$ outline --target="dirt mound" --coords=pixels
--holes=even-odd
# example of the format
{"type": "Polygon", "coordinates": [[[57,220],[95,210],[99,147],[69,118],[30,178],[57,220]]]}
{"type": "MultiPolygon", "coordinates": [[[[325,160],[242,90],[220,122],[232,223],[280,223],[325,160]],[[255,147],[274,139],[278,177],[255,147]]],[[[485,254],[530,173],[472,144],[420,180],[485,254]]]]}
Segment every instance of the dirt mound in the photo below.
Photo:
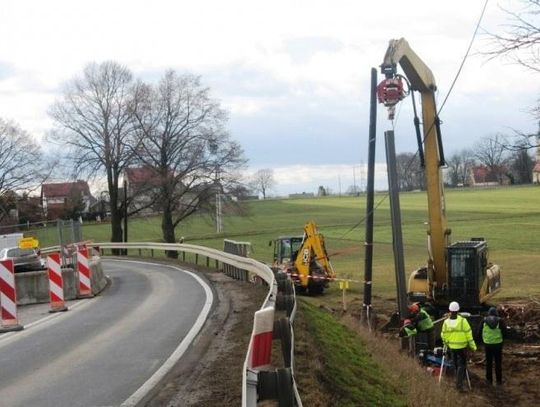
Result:
{"type": "Polygon", "coordinates": [[[532,299],[529,301],[525,302],[502,304],[498,307],[499,315],[504,318],[510,329],[510,335],[511,339],[524,341],[525,342],[534,342],[540,340],[540,300],[532,299]]]}

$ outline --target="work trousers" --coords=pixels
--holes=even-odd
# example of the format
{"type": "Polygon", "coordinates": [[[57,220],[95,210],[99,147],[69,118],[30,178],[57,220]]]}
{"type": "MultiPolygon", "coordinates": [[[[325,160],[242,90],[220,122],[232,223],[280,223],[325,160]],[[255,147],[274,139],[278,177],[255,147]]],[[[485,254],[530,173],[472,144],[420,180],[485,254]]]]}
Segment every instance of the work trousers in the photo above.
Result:
{"type": "Polygon", "coordinates": [[[417,341],[416,339],[417,349],[424,349],[426,348],[430,350],[433,350],[435,346],[435,340],[433,328],[431,328],[425,331],[419,331],[417,335],[417,341]]]}
{"type": "Polygon", "coordinates": [[[496,384],[502,384],[502,351],[503,343],[498,344],[485,344],[486,371],[486,379],[489,383],[493,383],[493,377],[492,373],[493,367],[493,359],[495,362],[495,368],[496,384]]]}
{"type": "Polygon", "coordinates": [[[465,377],[467,365],[467,347],[462,349],[451,349],[452,358],[456,372],[456,386],[458,390],[463,390],[463,382],[465,377]]]}

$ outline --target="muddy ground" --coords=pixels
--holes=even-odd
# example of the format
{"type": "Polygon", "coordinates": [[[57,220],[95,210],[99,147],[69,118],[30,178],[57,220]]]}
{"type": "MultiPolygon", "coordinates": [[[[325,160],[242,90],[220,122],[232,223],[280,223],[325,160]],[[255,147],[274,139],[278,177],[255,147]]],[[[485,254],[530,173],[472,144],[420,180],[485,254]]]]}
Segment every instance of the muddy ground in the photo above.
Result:
{"type": "MultiPolygon", "coordinates": [[[[213,270],[199,270],[212,284],[217,300],[210,318],[189,353],[165,379],[160,387],[149,399],[145,405],[154,407],[161,406],[175,407],[184,406],[239,406],[241,401],[241,374],[252,327],[253,314],[261,305],[267,292],[265,287],[237,281],[213,270]]],[[[503,361],[503,372],[504,382],[501,388],[489,386],[485,383],[485,367],[482,347],[472,355],[470,367],[472,385],[471,400],[478,398],[483,399],[487,405],[521,407],[538,405],[540,398],[540,318],[540,303],[532,299],[528,301],[506,304],[505,316],[517,335],[515,339],[510,339],[505,342],[503,361]]],[[[297,369],[313,372],[312,382],[310,387],[320,379],[314,366],[296,366],[297,369]]],[[[325,394],[318,398],[318,406],[332,406],[332,395],[325,394]]],[[[437,382],[426,373],[426,384],[431,379],[434,386],[437,382]]],[[[298,328],[308,329],[298,320],[298,328]]],[[[302,383],[298,383],[302,394],[302,383]]]]}
{"type": "Polygon", "coordinates": [[[535,298],[524,301],[506,303],[499,306],[499,311],[512,329],[511,338],[505,341],[503,352],[503,385],[500,389],[488,386],[485,381],[485,362],[481,348],[472,357],[471,370],[474,374],[473,391],[480,393],[488,400],[493,400],[492,406],[536,406],[540,404],[540,348],[540,303],[535,298]]]}

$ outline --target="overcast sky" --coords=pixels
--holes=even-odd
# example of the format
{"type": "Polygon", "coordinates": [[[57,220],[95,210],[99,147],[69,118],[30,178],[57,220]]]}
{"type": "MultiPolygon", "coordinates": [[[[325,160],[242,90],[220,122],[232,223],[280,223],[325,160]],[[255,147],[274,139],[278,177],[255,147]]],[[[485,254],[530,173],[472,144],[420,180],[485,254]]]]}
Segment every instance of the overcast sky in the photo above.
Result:
{"type": "MultiPolygon", "coordinates": [[[[380,65],[390,39],[404,37],[434,73],[438,86],[438,103],[446,96],[467,48],[485,0],[421,1],[303,1],[211,0],[181,1],[95,0],[91,2],[63,1],[5,1],[1,7],[0,44],[0,116],[15,121],[40,140],[51,126],[46,110],[60,93],[61,85],[81,72],[86,63],[114,60],[129,67],[135,75],[149,81],[156,80],[168,69],[198,74],[230,113],[229,128],[232,137],[242,144],[251,169],[274,168],[278,183],[273,193],[315,192],[318,184],[345,191],[355,177],[358,185],[365,173],[361,166],[367,162],[370,69],[380,65]]],[[[446,155],[473,146],[477,140],[499,133],[511,134],[513,129],[528,132],[536,131],[538,125],[528,111],[537,102],[540,88],[539,76],[514,65],[472,54],[468,59],[441,115],[446,155]]],[[[410,100],[404,100],[396,122],[396,145],[398,152],[416,152],[410,100]]],[[[500,33],[506,18],[499,5],[516,10],[520,2],[490,0],[481,27],[500,33]]],[[[382,134],[392,126],[381,106],[378,111],[378,163],[384,163],[382,134]]],[[[473,46],[473,53],[486,47],[486,39],[480,35],[473,46]]],[[[384,185],[384,166],[379,166],[377,182],[384,185]]]]}

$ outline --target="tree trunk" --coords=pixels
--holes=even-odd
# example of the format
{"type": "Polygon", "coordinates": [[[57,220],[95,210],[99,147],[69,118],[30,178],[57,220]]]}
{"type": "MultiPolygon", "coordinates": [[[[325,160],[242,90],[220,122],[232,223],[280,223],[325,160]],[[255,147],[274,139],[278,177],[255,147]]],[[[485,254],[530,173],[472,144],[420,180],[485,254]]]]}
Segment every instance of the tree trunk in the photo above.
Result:
{"type": "MultiPolygon", "coordinates": [[[[167,205],[164,209],[162,219],[162,230],[163,238],[166,243],[176,243],[175,234],[175,230],[172,216],[172,212],[167,205]]],[[[174,250],[166,251],[167,257],[172,258],[178,258],[178,252],[174,250]]]]}

